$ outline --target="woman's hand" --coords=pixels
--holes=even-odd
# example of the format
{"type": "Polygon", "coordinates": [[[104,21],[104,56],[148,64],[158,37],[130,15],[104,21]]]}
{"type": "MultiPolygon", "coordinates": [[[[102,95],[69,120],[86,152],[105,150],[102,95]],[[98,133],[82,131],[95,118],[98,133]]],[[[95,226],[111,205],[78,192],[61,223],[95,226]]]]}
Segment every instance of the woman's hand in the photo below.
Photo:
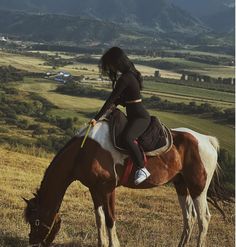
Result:
{"type": "Polygon", "coordinates": [[[95,119],[93,119],[88,123],[91,124],[93,126],[95,126],[97,122],[95,119]]]}

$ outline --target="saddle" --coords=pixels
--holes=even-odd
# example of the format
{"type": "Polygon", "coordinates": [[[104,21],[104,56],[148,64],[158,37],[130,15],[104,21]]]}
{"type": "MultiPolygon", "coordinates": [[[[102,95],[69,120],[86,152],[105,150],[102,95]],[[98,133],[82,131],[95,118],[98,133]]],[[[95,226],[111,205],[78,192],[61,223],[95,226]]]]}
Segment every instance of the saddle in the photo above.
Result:
{"type": "MultiPolygon", "coordinates": [[[[147,156],[154,156],[162,154],[160,153],[168,152],[171,148],[173,144],[173,138],[170,130],[166,126],[162,124],[158,118],[151,116],[151,120],[149,126],[145,131],[137,140],[140,147],[147,156]]],[[[126,115],[116,107],[107,117],[109,124],[110,133],[114,147],[119,151],[125,154],[129,154],[128,153],[127,149],[123,146],[122,141],[121,135],[128,121],[126,115]]]]}

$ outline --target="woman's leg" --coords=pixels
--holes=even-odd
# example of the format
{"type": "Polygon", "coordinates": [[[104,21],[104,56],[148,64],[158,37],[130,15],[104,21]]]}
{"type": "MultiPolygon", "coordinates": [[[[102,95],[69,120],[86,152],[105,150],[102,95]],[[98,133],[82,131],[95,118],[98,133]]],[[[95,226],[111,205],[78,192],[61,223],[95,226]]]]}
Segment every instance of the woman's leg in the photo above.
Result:
{"type": "Polygon", "coordinates": [[[122,139],[126,148],[128,149],[130,155],[133,162],[137,167],[138,168],[143,168],[144,166],[143,156],[138,145],[134,142],[147,128],[150,122],[150,119],[146,118],[137,118],[139,119],[130,120],[132,121],[129,120],[122,134],[122,139]]]}

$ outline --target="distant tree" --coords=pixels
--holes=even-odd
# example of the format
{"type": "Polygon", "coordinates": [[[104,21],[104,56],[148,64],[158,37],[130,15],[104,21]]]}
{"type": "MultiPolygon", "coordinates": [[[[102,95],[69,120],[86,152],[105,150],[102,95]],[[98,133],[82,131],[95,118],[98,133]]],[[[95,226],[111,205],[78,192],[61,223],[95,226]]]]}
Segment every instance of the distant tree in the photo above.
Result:
{"type": "Polygon", "coordinates": [[[42,135],[46,133],[44,129],[42,127],[38,127],[38,128],[34,130],[32,134],[33,136],[36,135],[42,135]]]}
{"type": "Polygon", "coordinates": [[[29,125],[29,122],[25,119],[21,120],[20,119],[17,123],[17,126],[20,128],[25,130],[28,129],[29,125]]]}
{"type": "Polygon", "coordinates": [[[154,77],[158,78],[161,77],[160,71],[158,70],[156,70],[154,74],[154,77]]]}

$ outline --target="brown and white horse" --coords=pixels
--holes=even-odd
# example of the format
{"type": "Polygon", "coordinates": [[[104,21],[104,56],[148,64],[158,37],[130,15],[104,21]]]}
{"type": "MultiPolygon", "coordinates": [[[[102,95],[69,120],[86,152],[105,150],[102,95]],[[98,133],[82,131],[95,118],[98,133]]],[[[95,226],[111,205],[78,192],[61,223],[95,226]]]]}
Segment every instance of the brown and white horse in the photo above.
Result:
{"type": "MultiPolygon", "coordinates": [[[[96,124],[91,130],[88,138],[83,148],[80,148],[86,129],[83,129],[65,145],[65,146],[55,157],[46,171],[40,187],[33,199],[25,200],[27,204],[25,211],[25,217],[30,226],[29,242],[31,246],[49,246],[54,239],[56,234],[59,230],[61,221],[58,212],[65,193],[68,187],[73,181],[78,180],[83,184],[89,188],[93,200],[98,231],[98,246],[111,246],[116,247],[120,246],[116,231],[115,222],[115,189],[119,185],[125,170],[124,164],[127,156],[114,149],[109,134],[108,122],[102,121],[96,124]]],[[[133,176],[130,176],[126,184],[123,185],[130,188],[145,189],[165,184],[172,180],[178,195],[179,203],[182,209],[184,226],[179,246],[184,246],[189,242],[195,220],[197,219],[199,230],[198,247],[204,246],[209,223],[211,217],[208,206],[207,199],[207,192],[214,173],[218,169],[217,158],[217,153],[219,146],[217,138],[200,134],[189,129],[181,128],[172,130],[173,140],[174,144],[171,150],[158,156],[148,158],[147,167],[151,174],[150,178],[136,187],[133,182],[133,176]]]]}

